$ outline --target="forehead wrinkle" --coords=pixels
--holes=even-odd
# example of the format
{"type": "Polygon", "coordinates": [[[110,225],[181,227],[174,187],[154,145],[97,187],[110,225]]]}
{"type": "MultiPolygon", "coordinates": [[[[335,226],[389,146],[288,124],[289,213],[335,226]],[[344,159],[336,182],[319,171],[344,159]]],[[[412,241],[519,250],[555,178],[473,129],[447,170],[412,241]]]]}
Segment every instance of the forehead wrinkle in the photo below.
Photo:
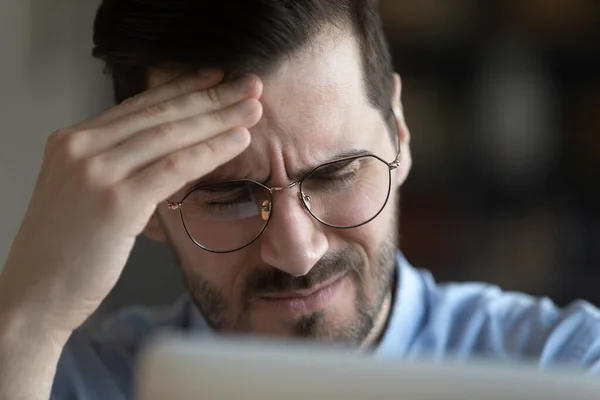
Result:
{"type": "Polygon", "coordinates": [[[359,129],[354,134],[333,136],[326,133],[318,136],[333,139],[321,146],[316,146],[312,143],[300,141],[300,146],[296,142],[303,137],[299,135],[279,135],[275,132],[279,129],[264,121],[261,127],[261,134],[251,144],[250,148],[239,156],[194,183],[190,187],[232,180],[249,179],[268,185],[272,177],[279,180],[281,185],[285,185],[292,181],[299,180],[318,165],[363,152],[375,152],[374,143],[388,137],[385,124],[375,122],[365,123],[365,129],[359,129]],[[270,134],[266,134],[266,130],[271,130],[270,134]]]}
{"type": "Polygon", "coordinates": [[[282,63],[274,72],[262,77],[264,88],[260,101],[263,107],[263,116],[257,125],[250,129],[252,140],[249,148],[239,157],[230,163],[235,164],[235,168],[225,170],[244,174],[252,179],[260,181],[271,177],[275,185],[286,184],[300,172],[330,160],[338,152],[354,148],[369,149],[368,136],[372,133],[375,110],[370,106],[362,85],[362,66],[358,43],[351,35],[324,43],[322,52],[306,54],[299,54],[282,63]]]}

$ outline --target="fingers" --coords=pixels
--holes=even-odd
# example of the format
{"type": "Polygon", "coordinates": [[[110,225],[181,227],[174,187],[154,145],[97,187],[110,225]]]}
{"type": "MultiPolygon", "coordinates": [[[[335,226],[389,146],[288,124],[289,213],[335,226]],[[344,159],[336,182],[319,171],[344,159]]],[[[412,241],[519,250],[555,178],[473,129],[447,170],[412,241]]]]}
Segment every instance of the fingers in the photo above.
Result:
{"type": "Polygon", "coordinates": [[[95,129],[117,119],[152,106],[167,100],[194,92],[206,90],[220,83],[225,75],[222,71],[214,70],[202,70],[195,74],[189,74],[175,78],[163,84],[147,90],[98,115],[75,126],[74,129],[81,130],[95,129]]]}
{"type": "Polygon", "coordinates": [[[218,73],[209,77],[182,77],[150,90],[93,119],[69,129],[58,131],[52,135],[46,147],[46,158],[62,171],[80,168],[85,171],[86,176],[100,177],[98,185],[131,189],[130,195],[140,199],[139,195],[147,192],[149,197],[143,202],[153,201],[157,204],[189,182],[206,174],[237,156],[248,146],[250,139],[247,129],[255,125],[262,117],[262,106],[258,100],[263,90],[262,82],[255,76],[243,77],[235,81],[216,86],[222,79],[222,75],[218,73]]]}
{"type": "Polygon", "coordinates": [[[253,75],[246,75],[232,82],[228,82],[206,90],[198,91],[157,103],[118,119],[100,128],[88,131],[88,141],[81,141],[81,148],[78,152],[78,158],[89,158],[109,150],[113,147],[144,131],[155,127],[159,130],[169,129],[172,122],[203,114],[209,114],[228,107],[249,98],[259,98],[262,93],[262,83],[259,78],[253,75]]]}
{"type": "Polygon", "coordinates": [[[178,77],[161,85],[149,89],[98,115],[71,127],[54,132],[47,140],[46,152],[52,152],[55,146],[59,146],[66,137],[77,136],[77,145],[72,150],[75,159],[93,155],[95,147],[102,148],[104,144],[101,128],[106,125],[118,119],[176,97],[180,97],[193,92],[206,90],[218,84],[223,80],[223,71],[205,70],[194,74],[190,74],[178,77]],[[81,154],[79,158],[75,156],[81,154]]]}
{"type": "Polygon", "coordinates": [[[250,143],[250,134],[246,129],[238,128],[214,137],[201,143],[173,153],[150,165],[131,178],[126,181],[126,189],[131,195],[142,196],[153,202],[153,204],[158,204],[190,182],[211,172],[215,169],[233,159],[245,150],[250,143]]]}
{"type": "Polygon", "coordinates": [[[262,107],[259,101],[254,99],[249,99],[213,112],[159,125],[148,129],[137,134],[111,150],[98,156],[101,165],[105,165],[107,172],[116,180],[120,180],[173,153],[198,144],[215,136],[238,127],[249,128],[255,125],[260,119],[262,115],[262,107]]]}

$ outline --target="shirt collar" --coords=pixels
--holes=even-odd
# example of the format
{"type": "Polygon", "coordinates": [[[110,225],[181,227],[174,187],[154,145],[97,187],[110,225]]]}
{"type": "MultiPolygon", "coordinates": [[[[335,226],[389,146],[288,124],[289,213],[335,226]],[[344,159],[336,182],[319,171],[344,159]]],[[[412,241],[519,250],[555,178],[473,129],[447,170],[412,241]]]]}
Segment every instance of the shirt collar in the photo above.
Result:
{"type": "Polygon", "coordinates": [[[386,357],[392,355],[397,356],[401,356],[405,355],[419,331],[425,315],[425,284],[418,272],[408,262],[402,253],[399,252],[397,256],[397,269],[398,273],[396,281],[395,293],[390,315],[387,326],[379,345],[374,351],[375,357],[386,357]]]}

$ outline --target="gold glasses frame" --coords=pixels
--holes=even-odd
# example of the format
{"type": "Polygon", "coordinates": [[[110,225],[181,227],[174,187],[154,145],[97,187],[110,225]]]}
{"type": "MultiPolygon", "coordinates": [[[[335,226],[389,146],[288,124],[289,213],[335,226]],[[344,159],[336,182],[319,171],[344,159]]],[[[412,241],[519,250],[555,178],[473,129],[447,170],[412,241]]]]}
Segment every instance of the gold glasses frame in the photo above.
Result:
{"type": "Polygon", "coordinates": [[[269,187],[259,182],[253,180],[245,179],[196,186],[187,191],[180,202],[165,201],[169,210],[175,211],[179,211],[181,221],[185,231],[192,242],[202,249],[211,253],[222,254],[232,253],[243,249],[251,245],[261,236],[268,226],[272,212],[274,203],[273,193],[291,189],[298,186],[299,188],[298,197],[303,206],[309,213],[314,218],[325,226],[336,229],[351,229],[360,227],[369,223],[379,216],[388,204],[392,185],[392,172],[400,167],[400,147],[397,145],[398,151],[396,157],[393,162],[388,162],[377,155],[369,153],[341,158],[318,165],[305,174],[301,179],[282,187],[269,187]],[[338,226],[327,223],[312,212],[310,204],[310,196],[305,195],[303,188],[304,181],[318,170],[329,165],[345,161],[357,160],[363,158],[374,158],[388,166],[388,188],[386,198],[381,208],[373,217],[362,223],[350,226],[338,226]],[[198,242],[189,231],[185,221],[182,208],[185,201],[190,195],[196,191],[222,184],[237,184],[249,183],[256,185],[266,190],[269,194],[269,199],[264,201],[261,205],[261,217],[265,222],[264,226],[250,242],[240,247],[230,250],[223,251],[210,249],[198,242]]]}

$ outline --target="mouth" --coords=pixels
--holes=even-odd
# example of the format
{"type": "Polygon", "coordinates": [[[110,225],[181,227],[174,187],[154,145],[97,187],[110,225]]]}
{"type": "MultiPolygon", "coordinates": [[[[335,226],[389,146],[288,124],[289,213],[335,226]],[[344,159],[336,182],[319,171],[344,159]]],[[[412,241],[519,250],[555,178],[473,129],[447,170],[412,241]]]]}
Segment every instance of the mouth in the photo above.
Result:
{"type": "Polygon", "coordinates": [[[256,305],[266,307],[269,311],[287,315],[304,315],[320,311],[326,308],[331,304],[348,276],[348,272],[334,277],[327,281],[308,289],[298,290],[276,293],[268,293],[256,298],[255,301],[256,305]]]}

